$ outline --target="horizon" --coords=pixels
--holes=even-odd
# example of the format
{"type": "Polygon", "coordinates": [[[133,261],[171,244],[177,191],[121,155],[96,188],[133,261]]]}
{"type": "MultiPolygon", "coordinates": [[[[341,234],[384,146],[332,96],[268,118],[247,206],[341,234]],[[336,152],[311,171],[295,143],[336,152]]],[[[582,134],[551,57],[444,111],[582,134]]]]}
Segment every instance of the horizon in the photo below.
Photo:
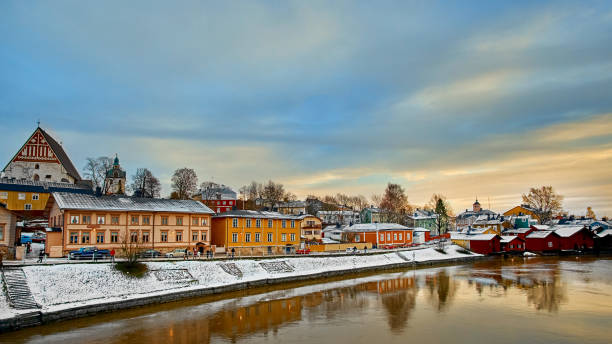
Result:
{"type": "Polygon", "coordinates": [[[253,181],[274,180],[298,196],[334,194],[363,195],[382,194],[388,182],[402,185],[412,205],[425,205],[435,192],[446,196],[456,214],[470,208],[477,196],[483,207],[501,213],[522,203],[521,195],[529,192],[529,188],[550,185],[564,197],[563,209],[580,217],[590,205],[598,218],[612,215],[612,68],[611,57],[612,5],[607,3],[557,2],[483,3],[467,8],[459,4],[404,3],[356,4],[352,2],[286,2],[150,4],[146,6],[109,2],[90,4],[76,2],[30,3],[6,1],[0,7],[0,113],[2,117],[0,161],[6,164],[35,129],[37,120],[61,143],[81,175],[86,158],[117,155],[130,180],[138,167],[148,167],[162,183],[162,196],[169,196],[172,171],[186,166],[197,171],[199,183],[210,180],[237,189],[253,181]]]}

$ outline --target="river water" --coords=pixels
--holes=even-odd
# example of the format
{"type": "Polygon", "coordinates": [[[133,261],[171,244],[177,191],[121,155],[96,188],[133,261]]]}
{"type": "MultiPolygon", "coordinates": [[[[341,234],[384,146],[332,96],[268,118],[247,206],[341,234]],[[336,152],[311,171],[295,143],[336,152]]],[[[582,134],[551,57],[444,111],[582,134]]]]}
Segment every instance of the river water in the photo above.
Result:
{"type": "Polygon", "coordinates": [[[0,335],[0,342],[31,343],[319,343],[500,343],[612,343],[612,260],[608,258],[535,258],[496,259],[455,266],[406,270],[366,275],[356,275],[349,278],[288,285],[281,288],[261,288],[220,296],[213,296],[57,323],[0,335]]]}

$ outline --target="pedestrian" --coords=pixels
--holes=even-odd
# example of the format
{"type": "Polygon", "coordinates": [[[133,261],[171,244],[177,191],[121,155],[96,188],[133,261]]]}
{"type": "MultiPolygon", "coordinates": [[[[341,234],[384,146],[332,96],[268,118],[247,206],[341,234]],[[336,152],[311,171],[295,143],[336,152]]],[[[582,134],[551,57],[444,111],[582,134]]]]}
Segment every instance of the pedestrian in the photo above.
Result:
{"type": "Polygon", "coordinates": [[[353,253],[356,253],[357,251],[357,249],[355,245],[353,248],[353,253]]]}
{"type": "Polygon", "coordinates": [[[0,270],[3,270],[3,256],[0,252],[0,270]]]}
{"type": "Polygon", "coordinates": [[[39,252],[38,263],[42,263],[43,262],[44,254],[44,249],[40,249],[39,252]]]}
{"type": "Polygon", "coordinates": [[[193,251],[193,259],[196,259],[196,254],[199,258],[199,255],[197,255],[198,252],[194,246],[193,251]]]}
{"type": "Polygon", "coordinates": [[[235,256],[235,248],[232,248],[231,253],[233,259],[235,256]]]}
{"type": "Polygon", "coordinates": [[[184,252],[184,260],[187,260],[188,258],[188,249],[186,248],[184,252]]]}
{"type": "Polygon", "coordinates": [[[367,253],[367,246],[364,246],[364,254],[367,253]]]}
{"type": "Polygon", "coordinates": [[[111,260],[114,264],[115,260],[115,250],[113,249],[112,248],[110,252],[111,260]]]}

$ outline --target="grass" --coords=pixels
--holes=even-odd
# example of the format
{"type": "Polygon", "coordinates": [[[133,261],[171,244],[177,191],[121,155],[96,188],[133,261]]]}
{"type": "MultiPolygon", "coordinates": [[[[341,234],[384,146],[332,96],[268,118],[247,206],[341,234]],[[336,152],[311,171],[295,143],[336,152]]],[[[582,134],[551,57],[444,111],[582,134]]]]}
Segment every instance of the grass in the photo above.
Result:
{"type": "Polygon", "coordinates": [[[115,269],[119,271],[125,275],[129,277],[136,278],[141,278],[145,276],[148,271],[148,266],[140,262],[131,263],[125,262],[117,262],[115,265],[115,269]]]}

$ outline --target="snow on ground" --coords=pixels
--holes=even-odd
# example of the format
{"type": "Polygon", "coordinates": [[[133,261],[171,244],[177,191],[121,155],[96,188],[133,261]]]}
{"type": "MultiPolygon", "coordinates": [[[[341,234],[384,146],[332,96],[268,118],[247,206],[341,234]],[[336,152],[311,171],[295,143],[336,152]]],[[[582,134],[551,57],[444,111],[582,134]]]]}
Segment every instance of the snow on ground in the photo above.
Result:
{"type": "MultiPolygon", "coordinates": [[[[369,255],[352,255],[328,257],[305,257],[295,258],[220,260],[146,262],[150,271],[144,278],[130,278],[116,270],[109,263],[91,264],[85,263],[79,264],[34,265],[23,267],[32,294],[37,302],[43,306],[43,310],[52,310],[69,308],[83,305],[156,295],[183,290],[216,287],[257,280],[313,274],[332,271],[352,269],[363,267],[382,266],[413,261],[420,262],[468,257],[468,255],[456,251],[459,247],[452,245],[446,248],[446,254],[438,253],[434,248],[369,255]],[[180,269],[176,274],[178,279],[158,279],[155,270],[167,271],[180,269]],[[220,264],[235,264],[243,276],[236,276],[224,271],[220,264]],[[269,267],[267,271],[260,263],[277,263],[284,262],[277,271],[269,267]],[[290,272],[282,270],[294,270],[290,272]]],[[[3,294],[0,303],[0,318],[9,313],[17,313],[10,310],[3,294]]],[[[176,275],[167,273],[163,276],[176,275]]]]}

